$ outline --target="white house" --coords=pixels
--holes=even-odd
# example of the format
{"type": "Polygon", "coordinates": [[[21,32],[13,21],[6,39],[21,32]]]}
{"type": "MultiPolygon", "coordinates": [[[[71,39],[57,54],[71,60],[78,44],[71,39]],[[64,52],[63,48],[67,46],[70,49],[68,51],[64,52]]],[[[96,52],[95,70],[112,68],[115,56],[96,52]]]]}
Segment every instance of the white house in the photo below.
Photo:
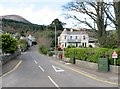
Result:
{"type": "Polygon", "coordinates": [[[30,35],[27,37],[28,43],[28,45],[31,46],[33,45],[33,41],[34,43],[36,39],[34,39],[36,38],[30,35]]]}
{"type": "Polygon", "coordinates": [[[96,42],[97,44],[97,39],[90,37],[89,36],[85,31],[73,31],[73,29],[70,30],[72,31],[66,31],[68,30],[64,29],[60,36],[58,38],[58,44],[62,49],[64,47],[65,48],[70,45],[74,45],[76,47],[97,47],[96,42]]]}

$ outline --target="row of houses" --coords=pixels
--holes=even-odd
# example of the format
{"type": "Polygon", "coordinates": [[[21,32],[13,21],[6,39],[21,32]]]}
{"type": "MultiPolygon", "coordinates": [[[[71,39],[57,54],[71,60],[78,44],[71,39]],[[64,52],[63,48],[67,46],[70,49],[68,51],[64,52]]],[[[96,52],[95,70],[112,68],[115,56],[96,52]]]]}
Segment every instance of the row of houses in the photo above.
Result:
{"type": "Polygon", "coordinates": [[[95,38],[89,36],[86,32],[87,31],[83,31],[77,30],[75,31],[72,29],[69,31],[66,29],[65,28],[58,38],[58,46],[62,48],[65,48],[69,46],[70,45],[74,45],[76,47],[99,47],[98,44],[98,40],[95,38]]]}

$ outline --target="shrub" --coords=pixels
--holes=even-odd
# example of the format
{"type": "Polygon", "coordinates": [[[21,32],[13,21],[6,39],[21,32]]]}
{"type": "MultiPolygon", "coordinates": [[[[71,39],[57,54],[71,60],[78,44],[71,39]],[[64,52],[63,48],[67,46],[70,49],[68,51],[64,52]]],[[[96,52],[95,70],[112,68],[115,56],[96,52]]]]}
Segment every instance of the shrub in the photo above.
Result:
{"type": "Polygon", "coordinates": [[[1,35],[2,37],[2,52],[5,53],[14,53],[18,48],[18,41],[14,38],[9,35],[11,34],[6,33],[1,35]]]}
{"type": "MultiPolygon", "coordinates": [[[[120,53],[120,49],[116,49],[101,48],[66,48],[65,51],[65,57],[71,58],[70,57],[72,54],[76,59],[86,61],[97,63],[98,62],[98,58],[101,57],[105,57],[109,58],[109,60],[110,64],[114,64],[113,61],[112,56],[112,52],[115,50],[117,51],[115,52],[119,53],[118,55],[120,55],[120,53]]],[[[120,65],[120,56],[119,57],[117,60],[117,65],[120,65]]]]}
{"type": "Polygon", "coordinates": [[[53,52],[48,52],[48,56],[52,56],[56,53],[53,52]]]}
{"type": "Polygon", "coordinates": [[[28,48],[28,43],[26,39],[20,39],[19,42],[19,46],[20,44],[21,51],[26,51],[28,48]]]}
{"type": "Polygon", "coordinates": [[[46,55],[49,51],[49,48],[45,46],[43,46],[43,45],[39,47],[39,50],[41,53],[46,55]]]}
{"type": "Polygon", "coordinates": [[[75,48],[75,46],[73,45],[68,45],[67,48],[75,48]]]}
{"type": "Polygon", "coordinates": [[[28,43],[26,39],[20,39],[19,42],[19,44],[27,44],[28,43]]]}
{"type": "Polygon", "coordinates": [[[23,52],[27,50],[27,44],[20,43],[22,44],[20,44],[21,50],[22,52],[23,50],[23,52]]]}

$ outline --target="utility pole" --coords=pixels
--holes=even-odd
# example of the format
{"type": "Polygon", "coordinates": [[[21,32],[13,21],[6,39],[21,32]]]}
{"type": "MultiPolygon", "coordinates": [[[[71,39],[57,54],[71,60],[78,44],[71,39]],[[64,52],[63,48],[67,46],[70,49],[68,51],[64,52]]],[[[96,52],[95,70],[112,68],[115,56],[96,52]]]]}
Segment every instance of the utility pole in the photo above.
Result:
{"type": "Polygon", "coordinates": [[[57,58],[56,53],[56,25],[55,28],[55,58],[57,58]]]}

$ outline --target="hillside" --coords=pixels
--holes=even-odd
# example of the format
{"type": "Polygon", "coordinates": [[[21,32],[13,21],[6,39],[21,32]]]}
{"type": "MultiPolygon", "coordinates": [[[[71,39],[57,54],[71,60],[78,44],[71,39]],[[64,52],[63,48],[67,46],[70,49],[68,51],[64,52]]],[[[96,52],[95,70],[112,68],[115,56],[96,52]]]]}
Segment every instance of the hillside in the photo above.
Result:
{"type": "MultiPolygon", "coordinates": [[[[36,31],[40,31],[45,30],[43,29],[47,26],[42,25],[38,25],[34,24],[21,22],[13,20],[7,19],[2,19],[2,30],[6,32],[13,33],[17,33],[15,32],[21,33],[22,32],[27,33],[29,31],[35,32],[36,31]]],[[[0,25],[0,27],[1,27],[1,26],[0,25]]]]}
{"type": "MultiPolygon", "coordinates": [[[[50,26],[40,25],[30,23],[26,23],[22,21],[23,22],[19,21],[18,21],[11,19],[2,18],[2,24],[0,24],[0,29],[1,27],[4,32],[15,33],[19,33],[21,35],[26,36],[30,34],[34,36],[36,39],[37,37],[38,44],[41,45],[45,45],[49,47],[49,46],[53,46],[54,48],[54,39],[55,41],[54,34],[55,36],[54,32],[54,28],[48,27],[50,26]]],[[[61,31],[57,30],[57,36],[60,35],[61,31]]]]}
{"type": "Polygon", "coordinates": [[[2,19],[12,20],[25,23],[32,23],[22,17],[18,15],[6,15],[4,16],[0,16],[0,19],[2,19]]]}

